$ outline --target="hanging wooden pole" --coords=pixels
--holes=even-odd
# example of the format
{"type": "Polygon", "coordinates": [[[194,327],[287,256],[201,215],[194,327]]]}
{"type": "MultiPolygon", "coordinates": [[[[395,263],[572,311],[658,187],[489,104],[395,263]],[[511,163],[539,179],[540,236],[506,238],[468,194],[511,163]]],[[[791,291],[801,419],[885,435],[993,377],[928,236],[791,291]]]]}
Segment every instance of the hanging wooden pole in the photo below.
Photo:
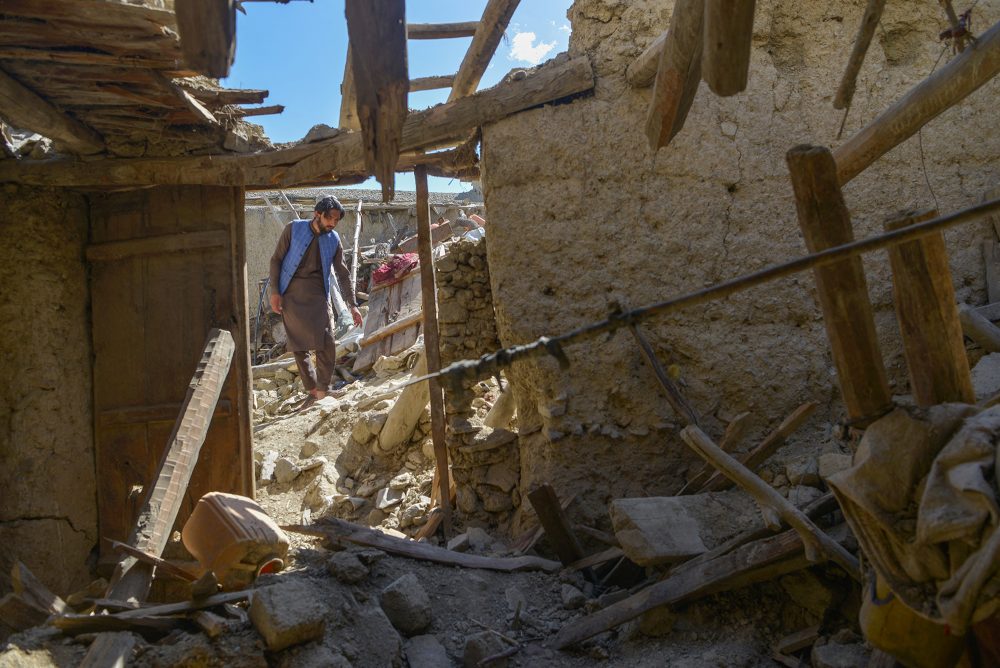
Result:
{"type": "MultiPolygon", "coordinates": [[[[816,285],[842,394],[850,422],[863,426],[888,411],[892,405],[885,369],[879,347],[865,275],[860,257],[857,256],[814,269],[816,285]]],[[[799,222],[808,250],[813,253],[852,242],[854,238],[849,214],[837,180],[837,167],[829,150],[824,147],[800,145],[791,149],[786,156],[795,195],[799,222]]]]}
{"type": "Polygon", "coordinates": [[[357,216],[354,234],[354,243],[351,270],[351,287],[353,291],[357,289],[356,283],[359,260],[359,243],[360,233],[362,229],[362,199],[358,200],[356,215],[357,216]]]}
{"type": "MultiPolygon", "coordinates": [[[[415,168],[418,253],[420,262],[424,342],[428,374],[436,373],[441,367],[436,301],[436,288],[434,272],[430,223],[429,197],[426,166],[418,164],[415,168]]],[[[438,377],[429,378],[432,437],[436,462],[436,475],[443,518],[445,536],[451,536],[451,512],[448,455],[445,433],[445,422],[442,386],[438,377]]]]}
{"type": "Polygon", "coordinates": [[[669,31],[659,57],[652,97],[646,120],[646,132],[651,148],[655,150],[666,145],[682,128],[695,96],[701,79],[704,0],[678,0],[674,8],[669,31]]]}
{"type": "Polygon", "coordinates": [[[713,92],[722,97],[735,95],[746,88],[748,77],[755,8],[755,0],[704,0],[704,50],[702,66],[702,76],[713,92]]]}
{"type": "Polygon", "coordinates": [[[847,109],[850,105],[855,91],[857,77],[884,9],[886,0],[868,0],[866,8],[844,73],[834,98],[833,105],[835,109],[847,109]]]}
{"type": "MultiPolygon", "coordinates": [[[[936,232],[912,241],[889,248],[888,253],[892,270],[895,307],[904,346],[904,352],[909,372],[912,393],[918,406],[925,407],[947,402],[975,403],[975,398],[963,338],[943,234],[936,232]]],[[[908,212],[885,222],[886,231],[901,229],[937,217],[937,210],[925,210],[918,212],[908,212]]]]}

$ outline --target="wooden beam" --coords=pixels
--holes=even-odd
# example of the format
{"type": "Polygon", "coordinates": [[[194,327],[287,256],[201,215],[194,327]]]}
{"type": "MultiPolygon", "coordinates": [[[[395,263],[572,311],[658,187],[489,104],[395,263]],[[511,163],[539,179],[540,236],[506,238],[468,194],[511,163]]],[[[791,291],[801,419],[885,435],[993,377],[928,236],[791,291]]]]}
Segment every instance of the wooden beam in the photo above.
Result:
{"type": "Polygon", "coordinates": [[[158,82],[161,86],[173,96],[197,119],[202,123],[213,126],[219,126],[220,124],[217,118],[205,107],[188,91],[175,83],[173,80],[159,72],[154,72],[152,75],[154,80],[158,82]]]}
{"type": "Polygon", "coordinates": [[[250,108],[239,108],[236,110],[236,114],[242,117],[249,117],[279,114],[284,112],[286,106],[278,104],[280,105],[273,105],[250,108]]]}
{"type": "MultiPolygon", "coordinates": [[[[365,177],[361,134],[345,132],[329,139],[263,153],[246,155],[215,155],[174,158],[118,159],[86,162],[55,160],[32,163],[21,161],[0,161],[0,182],[16,182],[46,186],[94,187],[195,184],[212,185],[242,185],[252,189],[271,189],[306,183],[335,182],[344,177],[365,177]]],[[[403,129],[402,150],[407,152],[464,141],[475,128],[521,111],[593,89],[594,77],[588,57],[584,57],[542,67],[521,80],[511,81],[462,99],[410,115],[403,129]]]]}
{"type": "Polygon", "coordinates": [[[543,483],[528,493],[528,497],[548,540],[550,546],[555,552],[561,562],[567,566],[578,562],[584,558],[584,554],[570,523],[563,510],[557,494],[549,483],[543,483]]]}
{"type": "MultiPolygon", "coordinates": [[[[436,289],[430,222],[429,194],[426,168],[418,165],[414,171],[416,186],[416,204],[418,243],[418,251],[420,263],[423,324],[423,331],[428,373],[434,373],[441,369],[440,345],[437,316],[436,289]]],[[[435,475],[438,485],[440,506],[442,510],[445,536],[450,537],[452,528],[448,458],[445,424],[443,389],[440,380],[436,377],[429,380],[431,430],[436,464],[435,475]]]]}
{"type": "Polygon", "coordinates": [[[181,233],[110,242],[91,244],[86,247],[85,256],[89,263],[119,260],[128,257],[200,250],[219,247],[227,247],[229,243],[229,234],[226,230],[208,231],[181,233]]]}
{"type": "Polygon", "coordinates": [[[846,184],[880,157],[913,135],[935,117],[956,104],[994,77],[1000,70],[1000,21],[946,65],[913,88],[833,152],[840,184],[846,184]]]}
{"type": "Polygon", "coordinates": [[[455,78],[455,74],[450,75],[446,75],[423,77],[410,80],[409,91],[414,92],[446,88],[451,87],[455,78]]]}
{"type": "Polygon", "coordinates": [[[446,23],[436,24],[419,24],[411,23],[407,25],[407,31],[408,39],[416,40],[439,39],[470,37],[475,35],[480,24],[479,21],[446,23]]]}
{"type": "Polygon", "coordinates": [[[234,0],[175,0],[174,5],[178,31],[185,62],[188,67],[207,76],[220,79],[228,76],[230,68],[235,56],[236,30],[236,4],[234,0]]]}
{"type": "Polygon", "coordinates": [[[697,413],[680,390],[676,383],[671,380],[663,368],[652,347],[646,338],[635,324],[630,324],[629,328],[659,383],[664,390],[667,398],[675,414],[683,420],[686,425],[700,425],[697,413]]]}
{"type": "Polygon", "coordinates": [[[88,155],[102,152],[105,148],[104,140],[97,132],[65,114],[33,91],[19,82],[0,69],[0,115],[14,127],[35,131],[51,139],[59,146],[63,146],[73,153],[88,155]]]}
{"type": "Polygon", "coordinates": [[[361,126],[357,111],[357,96],[354,81],[353,50],[349,42],[345,65],[345,70],[341,85],[341,95],[342,101],[340,111],[339,128],[347,130],[360,131],[361,126]]]}
{"type": "MultiPolygon", "coordinates": [[[[862,426],[891,409],[892,402],[880,349],[864,271],[860,256],[814,269],[818,295],[842,394],[850,420],[862,426]]],[[[786,156],[795,196],[799,222],[808,250],[813,253],[854,241],[850,216],[837,181],[837,167],[829,150],[824,147],[800,145],[791,149],[786,156]]]]}
{"type": "Polygon", "coordinates": [[[269,91],[264,89],[213,89],[199,88],[182,80],[176,82],[203,103],[215,106],[220,105],[261,104],[269,95],[269,91]]]}
{"type": "Polygon", "coordinates": [[[678,0],[674,7],[670,28],[660,54],[651,101],[647,115],[645,129],[650,146],[654,150],[667,145],[682,128],[700,83],[702,65],[704,0],[678,0]]]}
{"type": "Polygon", "coordinates": [[[365,168],[381,183],[384,202],[392,201],[394,194],[394,174],[399,156],[402,131],[408,111],[409,78],[407,60],[407,43],[404,0],[346,0],[345,8],[351,45],[353,77],[357,100],[357,110],[364,146],[365,168]]]}
{"type": "Polygon", "coordinates": [[[669,33],[669,29],[659,35],[626,69],[626,79],[630,86],[637,88],[644,88],[653,84],[657,73],[661,54],[669,33]]]}
{"type": "Polygon", "coordinates": [[[975,308],[962,303],[959,307],[959,316],[964,334],[978,344],[986,351],[992,353],[1000,352],[1000,328],[993,324],[988,317],[975,308]]]}
{"type": "MultiPolygon", "coordinates": [[[[938,232],[904,244],[900,244],[888,250],[893,279],[894,302],[910,379],[911,391],[918,406],[925,408],[942,403],[961,402],[973,404],[976,400],[956,304],[944,235],[938,232]]],[[[886,231],[901,229],[937,217],[937,210],[908,212],[885,222],[886,231]]]]}
{"type": "MultiPolygon", "coordinates": [[[[129,54],[122,55],[97,53],[82,51],[56,51],[18,47],[0,46],[0,60],[20,60],[32,62],[48,62],[61,64],[148,69],[165,71],[168,76],[179,77],[195,76],[200,73],[184,68],[179,60],[166,57],[157,57],[129,54]]],[[[126,5],[132,7],[137,5],[126,5]]]]}
{"type": "Polygon", "coordinates": [[[450,102],[475,92],[481,79],[487,68],[520,0],[488,0],[480,22],[458,71],[448,101],[450,102]]]}
{"type": "Polygon", "coordinates": [[[705,0],[703,77],[713,92],[722,97],[735,95],[746,88],[749,66],[755,8],[755,0],[705,0]]]}
{"type": "Polygon", "coordinates": [[[844,73],[835,95],[833,105],[835,109],[845,109],[850,106],[855,90],[857,77],[884,9],[886,0],[868,0],[864,14],[844,73]]]}

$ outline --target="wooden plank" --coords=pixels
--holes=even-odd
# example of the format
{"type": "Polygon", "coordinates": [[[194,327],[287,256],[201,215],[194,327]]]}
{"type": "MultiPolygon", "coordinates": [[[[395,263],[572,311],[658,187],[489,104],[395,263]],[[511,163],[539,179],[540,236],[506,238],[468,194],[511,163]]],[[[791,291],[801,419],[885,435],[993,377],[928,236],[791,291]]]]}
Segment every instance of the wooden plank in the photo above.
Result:
{"type": "Polygon", "coordinates": [[[682,129],[701,80],[703,41],[703,22],[705,2],[701,0],[678,0],[674,7],[670,28],[660,52],[652,96],[646,118],[645,131],[651,148],[657,149],[667,145],[674,136],[682,129]]]}
{"type": "Polygon", "coordinates": [[[959,318],[964,334],[982,347],[987,352],[1000,352],[1000,329],[990,319],[1000,320],[1000,304],[994,304],[978,309],[962,304],[959,308],[959,318]],[[992,314],[996,318],[990,318],[983,314],[984,309],[992,309],[992,314]]]}
{"type": "MultiPolygon", "coordinates": [[[[418,167],[415,171],[416,191],[416,207],[422,305],[424,344],[427,362],[427,374],[437,373],[441,367],[440,341],[437,318],[436,287],[430,225],[429,195],[426,168],[418,167]]],[[[436,464],[435,475],[439,489],[439,499],[443,517],[443,527],[445,538],[450,537],[452,528],[451,523],[450,482],[450,474],[448,464],[448,453],[445,429],[444,396],[440,379],[433,377],[428,381],[430,397],[431,431],[436,464]]]]}
{"type": "Polygon", "coordinates": [[[189,92],[175,83],[172,80],[161,73],[155,72],[153,75],[155,80],[176,99],[179,100],[180,104],[190,112],[192,116],[202,123],[215,126],[220,124],[214,115],[206,108],[189,92]]]}
{"type": "Polygon", "coordinates": [[[629,328],[643,353],[647,362],[651,367],[664,392],[667,399],[676,415],[687,424],[699,425],[699,417],[693,408],[681,392],[679,387],[671,380],[660,363],[648,341],[635,324],[631,324],[629,328]]]}
{"type": "Polygon", "coordinates": [[[930,121],[965,98],[1000,72],[1000,21],[977,38],[975,43],[913,88],[835,150],[833,154],[836,164],[837,179],[841,185],[846,184],[880,157],[913,135],[930,121]]]}
{"type": "Polygon", "coordinates": [[[702,67],[703,78],[712,90],[721,97],[732,96],[744,90],[747,84],[756,0],[705,0],[704,15],[704,51],[702,67]]]}
{"type": "Polygon", "coordinates": [[[219,79],[227,77],[235,56],[236,32],[236,3],[232,0],[175,0],[174,5],[178,32],[186,66],[206,76],[219,79]]]}
{"type": "MultiPolygon", "coordinates": [[[[941,403],[959,402],[972,403],[976,401],[957,308],[945,241],[942,233],[938,232],[892,248],[888,252],[893,279],[894,302],[910,379],[911,391],[918,406],[926,408],[941,403]]],[[[937,217],[936,209],[905,213],[886,222],[886,232],[900,229],[937,217]]]]}
{"type": "Polygon", "coordinates": [[[347,130],[360,131],[361,126],[357,110],[357,93],[354,82],[353,50],[349,42],[345,64],[345,70],[340,88],[341,92],[341,103],[339,121],[339,128],[347,130]]]}
{"type": "Polygon", "coordinates": [[[253,117],[267,115],[273,115],[283,113],[285,106],[280,104],[276,105],[272,105],[250,108],[240,108],[236,110],[236,114],[242,117],[253,117]]]}
{"type": "MultiPolygon", "coordinates": [[[[182,412],[179,417],[159,468],[159,474],[130,537],[130,544],[141,551],[157,556],[161,554],[167,542],[196,463],[235,351],[235,345],[232,335],[226,331],[215,329],[209,333],[204,353],[192,378],[182,412]]],[[[125,600],[134,597],[142,601],[147,594],[152,577],[152,568],[130,556],[119,562],[109,586],[108,597],[125,600]]]]}
{"type": "Polygon", "coordinates": [[[15,127],[35,131],[53,140],[57,145],[65,148],[71,152],[86,155],[102,152],[105,148],[104,140],[97,132],[60,111],[32,90],[22,84],[0,69],[0,107],[3,111],[4,118],[15,127]]]}
{"type": "MultiPolygon", "coordinates": [[[[809,401],[799,407],[788,416],[757,446],[748,453],[740,462],[753,472],[775,453],[785,442],[789,436],[797,430],[812,414],[820,404],[814,401],[809,401]]],[[[732,487],[732,482],[716,471],[700,489],[694,488],[688,493],[696,493],[700,491],[719,491],[732,487]]]]}
{"type": "Polygon", "coordinates": [[[198,580],[198,576],[170,562],[118,541],[112,541],[112,546],[115,551],[126,554],[146,563],[156,567],[156,574],[164,573],[179,580],[187,582],[194,582],[198,580]]]}
{"type": "MultiPolygon", "coordinates": [[[[346,175],[364,174],[364,159],[361,139],[359,133],[342,133],[330,139],[255,155],[219,155],[176,158],[118,159],[82,163],[65,160],[55,160],[33,165],[0,161],[0,181],[50,186],[83,186],[207,184],[255,187],[263,189],[328,180],[335,182],[346,175]]],[[[523,79],[504,83],[483,92],[409,116],[403,129],[402,150],[413,151],[453,143],[477,127],[529,108],[590,90],[594,87],[593,70],[587,57],[581,57],[543,67],[523,79]]]]}
{"type": "Polygon", "coordinates": [[[422,312],[417,312],[409,315],[383,327],[363,339],[359,342],[359,346],[363,348],[374,344],[401,331],[421,322],[423,318],[422,312]]]}
{"type": "Polygon", "coordinates": [[[65,602],[58,596],[53,593],[33,575],[29,569],[20,561],[15,561],[11,574],[11,583],[14,593],[30,605],[51,614],[58,614],[63,612],[65,608],[65,602]]]}
{"type": "MultiPolygon", "coordinates": [[[[133,54],[108,54],[80,51],[54,51],[20,47],[0,46],[0,60],[19,60],[31,62],[42,62],[69,65],[83,65],[160,70],[169,76],[178,77],[196,76],[196,72],[179,68],[176,60],[164,57],[155,57],[133,54]]],[[[116,4],[114,3],[99,3],[103,4],[116,4]]]]}
{"type": "Polygon", "coordinates": [[[123,668],[130,662],[124,659],[130,656],[137,639],[132,632],[124,631],[103,633],[94,640],[87,654],[78,668],[123,668]]]}
{"type": "Polygon", "coordinates": [[[563,511],[558,497],[551,485],[547,483],[543,483],[528,493],[528,497],[550,544],[563,564],[568,566],[584,558],[583,551],[568,519],[563,511]]]}
{"type": "Polygon", "coordinates": [[[88,262],[110,262],[134,257],[201,250],[229,246],[229,234],[223,230],[210,230],[208,231],[179,233],[110,242],[89,244],[86,248],[85,253],[88,262]]]}
{"type": "Polygon", "coordinates": [[[265,89],[238,89],[216,88],[200,88],[182,80],[176,82],[203,103],[215,106],[249,104],[261,104],[269,95],[269,91],[265,89]]]}
{"type": "Polygon", "coordinates": [[[410,92],[414,92],[437,89],[448,88],[452,86],[455,78],[454,74],[450,75],[431,76],[418,78],[410,80],[409,87],[410,92]]]}
{"type": "Polygon", "coordinates": [[[56,4],[48,0],[3,0],[3,11],[4,15],[44,20],[58,25],[63,24],[76,25],[87,28],[98,26],[121,26],[137,29],[146,26],[176,28],[175,12],[165,8],[116,2],[95,2],[91,0],[62,0],[56,4]]]}
{"type": "Polygon", "coordinates": [[[835,109],[846,109],[850,107],[856,87],[856,80],[877,26],[883,12],[886,0],[868,0],[847,64],[834,98],[833,105],[835,109]]]}
{"type": "Polygon", "coordinates": [[[479,20],[469,22],[462,22],[431,24],[421,24],[411,23],[407,24],[407,33],[408,39],[417,40],[471,37],[475,35],[480,24],[479,20]]]}
{"type": "Polygon", "coordinates": [[[354,87],[357,99],[357,112],[363,140],[365,168],[381,183],[383,200],[387,202],[394,198],[394,175],[399,156],[403,126],[408,113],[409,77],[407,59],[407,43],[404,0],[346,0],[345,9],[350,39],[354,87]]]}
{"type": "Polygon", "coordinates": [[[452,551],[426,543],[420,543],[407,539],[394,537],[375,530],[360,526],[333,517],[325,517],[309,526],[298,525],[284,526],[280,527],[288,531],[327,538],[337,544],[351,543],[376,548],[392,554],[436,563],[504,572],[514,572],[539,570],[549,573],[553,573],[561,569],[562,565],[558,562],[530,556],[524,556],[512,558],[497,558],[452,551]]]}
{"type": "Polygon", "coordinates": [[[625,556],[621,548],[613,546],[607,549],[580,559],[568,565],[567,569],[573,571],[581,570],[593,567],[621,557],[625,556]]]}
{"type": "MultiPolygon", "coordinates": [[[[863,267],[859,256],[813,270],[819,299],[843,398],[850,421],[862,426],[891,409],[892,402],[878,340],[863,267]]],[[[801,145],[791,149],[786,156],[795,196],[799,222],[808,250],[813,253],[854,241],[850,217],[837,180],[837,167],[829,150],[824,147],[801,145]]]]}
{"type": "Polygon", "coordinates": [[[16,631],[22,631],[43,624],[50,616],[49,612],[30,603],[17,593],[8,593],[0,599],[0,623],[16,631]]]}
{"type": "Polygon", "coordinates": [[[515,10],[521,0],[488,0],[482,16],[469,48],[465,55],[456,76],[447,102],[451,102],[474,93],[494,54],[515,10]]]}

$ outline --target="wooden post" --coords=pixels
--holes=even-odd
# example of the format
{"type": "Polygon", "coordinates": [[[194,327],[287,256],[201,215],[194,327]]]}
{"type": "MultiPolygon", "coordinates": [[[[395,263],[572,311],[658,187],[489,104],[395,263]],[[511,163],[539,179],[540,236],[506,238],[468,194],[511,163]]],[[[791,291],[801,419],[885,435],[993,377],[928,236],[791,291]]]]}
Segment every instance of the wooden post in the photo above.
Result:
{"type": "Polygon", "coordinates": [[[979,37],[975,43],[913,88],[835,150],[834,155],[837,165],[837,174],[841,186],[851,180],[881,156],[913,135],[928,122],[966,97],[995,76],[1000,70],[1000,21],[979,37]]]}
{"type": "MultiPolygon", "coordinates": [[[[914,398],[919,406],[926,407],[947,402],[975,403],[975,399],[951,277],[943,234],[938,232],[889,248],[888,253],[893,276],[894,299],[914,398]]],[[[885,222],[885,229],[890,232],[937,217],[937,210],[925,210],[918,212],[909,212],[885,222]]]]}
{"type": "Polygon", "coordinates": [[[359,259],[359,243],[360,233],[362,229],[362,201],[359,197],[356,214],[357,218],[354,233],[354,243],[351,268],[351,290],[356,292],[356,284],[359,259]]]}
{"type": "MultiPolygon", "coordinates": [[[[584,556],[582,549],[569,521],[565,514],[555,491],[549,483],[543,483],[528,493],[529,500],[536,513],[550,545],[555,551],[560,561],[566,566],[570,565],[581,560],[584,556]]],[[[594,576],[590,569],[586,567],[583,574],[589,579],[593,580],[594,576]]]]}
{"type": "MultiPolygon", "coordinates": [[[[436,300],[436,290],[431,239],[429,198],[426,167],[418,164],[414,170],[416,186],[416,201],[418,244],[418,253],[420,261],[424,342],[427,361],[427,373],[432,374],[440,370],[441,366],[436,300]]],[[[436,475],[443,518],[445,536],[451,536],[451,517],[450,488],[442,386],[438,377],[429,378],[432,436],[436,462],[436,475]]]]}
{"type": "Polygon", "coordinates": [[[705,0],[704,37],[704,52],[702,70],[703,77],[713,92],[722,97],[731,96],[743,91],[747,84],[756,0],[705,0]]]}
{"type": "Polygon", "coordinates": [[[646,121],[646,132],[651,148],[655,150],[666,145],[682,128],[697,91],[701,76],[704,0],[678,0],[674,8],[669,31],[659,56],[654,86],[646,121]]]}
{"type": "Polygon", "coordinates": [[[834,98],[833,105],[835,109],[844,109],[850,106],[855,90],[857,77],[863,62],[876,28],[882,15],[886,0],[868,0],[866,8],[844,73],[834,98]]]}
{"type": "MultiPolygon", "coordinates": [[[[878,343],[865,275],[860,257],[853,257],[814,269],[815,281],[841,389],[849,419],[861,427],[888,411],[892,405],[886,374],[878,343]]],[[[802,145],[791,148],[786,157],[795,194],[799,222],[808,250],[813,253],[854,241],[850,217],[837,181],[837,167],[829,150],[824,147],[802,145]]]]}

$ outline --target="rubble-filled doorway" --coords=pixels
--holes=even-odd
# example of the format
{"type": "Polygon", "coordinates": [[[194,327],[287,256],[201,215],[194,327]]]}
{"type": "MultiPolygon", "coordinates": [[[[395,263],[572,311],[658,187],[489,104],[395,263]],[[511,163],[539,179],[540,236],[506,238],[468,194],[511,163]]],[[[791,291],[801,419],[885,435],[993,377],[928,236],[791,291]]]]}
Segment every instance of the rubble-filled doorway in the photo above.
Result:
{"type": "MultiPolygon", "coordinates": [[[[180,527],[202,494],[215,490],[253,496],[253,475],[249,412],[243,202],[242,187],[160,187],[91,197],[91,234],[86,253],[91,279],[94,364],[94,406],[99,528],[101,538],[125,541],[157,472],[161,458],[211,327],[230,330],[236,343],[236,353],[176,524],[180,527]]],[[[101,562],[113,560],[107,540],[101,540],[101,562]]]]}

